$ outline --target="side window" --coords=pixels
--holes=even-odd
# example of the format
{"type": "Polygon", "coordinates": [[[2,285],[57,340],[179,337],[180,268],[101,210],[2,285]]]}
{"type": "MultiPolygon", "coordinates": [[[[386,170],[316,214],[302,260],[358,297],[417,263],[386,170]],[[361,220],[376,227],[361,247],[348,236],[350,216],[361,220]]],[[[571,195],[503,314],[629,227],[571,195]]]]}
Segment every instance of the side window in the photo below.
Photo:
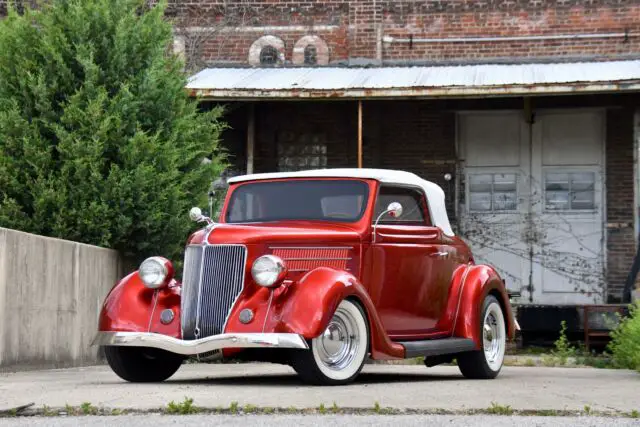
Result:
{"type": "Polygon", "coordinates": [[[380,187],[377,199],[373,221],[375,221],[381,213],[385,211],[390,203],[395,202],[399,202],[403,208],[403,214],[398,218],[393,218],[387,215],[380,220],[379,224],[425,225],[430,225],[427,202],[425,197],[422,191],[416,188],[408,187],[383,186],[380,187]]]}

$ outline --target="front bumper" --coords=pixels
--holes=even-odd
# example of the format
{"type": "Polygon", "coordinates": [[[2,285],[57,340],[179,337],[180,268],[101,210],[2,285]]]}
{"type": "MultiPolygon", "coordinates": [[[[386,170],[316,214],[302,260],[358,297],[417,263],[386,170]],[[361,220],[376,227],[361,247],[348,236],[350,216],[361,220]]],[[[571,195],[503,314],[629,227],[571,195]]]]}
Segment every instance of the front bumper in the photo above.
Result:
{"type": "Polygon", "coordinates": [[[99,331],[93,341],[91,346],[125,346],[158,348],[173,353],[189,356],[227,348],[281,348],[308,349],[307,343],[301,335],[288,333],[230,333],[211,336],[196,340],[182,340],[160,334],[140,332],[111,332],[99,331]]]}

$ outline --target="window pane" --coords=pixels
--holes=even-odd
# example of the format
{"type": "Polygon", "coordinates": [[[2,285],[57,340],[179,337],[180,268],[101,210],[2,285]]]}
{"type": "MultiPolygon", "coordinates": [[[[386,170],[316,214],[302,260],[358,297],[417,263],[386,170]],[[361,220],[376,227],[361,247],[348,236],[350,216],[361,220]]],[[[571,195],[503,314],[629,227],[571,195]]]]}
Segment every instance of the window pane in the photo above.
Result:
{"type": "Polygon", "coordinates": [[[494,192],[516,192],[516,174],[494,174],[494,192]]]}
{"type": "Polygon", "coordinates": [[[595,208],[594,197],[594,191],[580,191],[578,192],[574,192],[571,204],[572,208],[577,210],[580,209],[585,209],[591,210],[595,208]]]}
{"type": "Polygon", "coordinates": [[[569,174],[565,173],[551,173],[547,172],[545,179],[545,187],[546,191],[569,191],[570,187],[569,180],[569,174]]]}
{"type": "Polygon", "coordinates": [[[569,193],[564,191],[546,191],[546,210],[562,210],[570,208],[569,197],[569,193]]]}
{"type": "Polygon", "coordinates": [[[515,192],[503,192],[501,193],[494,193],[493,198],[494,204],[493,202],[493,207],[494,211],[505,210],[517,210],[517,198],[515,192]]]}
{"type": "Polygon", "coordinates": [[[470,193],[470,210],[475,211],[491,211],[491,193],[488,192],[484,193],[470,193]]]}
{"type": "Polygon", "coordinates": [[[492,184],[493,178],[491,174],[481,174],[477,175],[469,175],[470,189],[471,192],[490,192],[492,184]]]}
{"type": "Polygon", "coordinates": [[[279,221],[284,220],[313,220],[355,222],[362,217],[368,196],[368,186],[365,182],[356,180],[296,180],[291,181],[255,182],[240,185],[231,193],[226,219],[230,223],[279,221]]]}
{"type": "Polygon", "coordinates": [[[375,221],[381,213],[385,211],[390,203],[399,202],[403,208],[403,214],[398,218],[393,218],[387,215],[380,220],[380,223],[407,223],[424,225],[428,223],[425,219],[426,201],[421,191],[411,188],[387,186],[381,186],[376,204],[375,213],[373,220],[375,221]]]}
{"type": "Polygon", "coordinates": [[[587,172],[583,173],[571,173],[571,185],[572,191],[579,191],[590,190],[590,191],[594,190],[595,178],[595,173],[591,172],[587,172]]]}

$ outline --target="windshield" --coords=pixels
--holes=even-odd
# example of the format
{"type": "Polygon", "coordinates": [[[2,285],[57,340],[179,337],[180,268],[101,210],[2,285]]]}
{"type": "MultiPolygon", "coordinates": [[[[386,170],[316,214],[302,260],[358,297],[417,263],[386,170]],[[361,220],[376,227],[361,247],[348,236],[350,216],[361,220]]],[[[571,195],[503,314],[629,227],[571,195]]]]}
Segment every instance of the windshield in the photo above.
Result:
{"type": "Polygon", "coordinates": [[[233,191],[226,214],[226,223],[259,222],[289,220],[312,220],[354,222],[360,219],[364,213],[368,197],[369,188],[366,182],[355,180],[290,180],[286,181],[257,182],[241,185],[233,191]]]}

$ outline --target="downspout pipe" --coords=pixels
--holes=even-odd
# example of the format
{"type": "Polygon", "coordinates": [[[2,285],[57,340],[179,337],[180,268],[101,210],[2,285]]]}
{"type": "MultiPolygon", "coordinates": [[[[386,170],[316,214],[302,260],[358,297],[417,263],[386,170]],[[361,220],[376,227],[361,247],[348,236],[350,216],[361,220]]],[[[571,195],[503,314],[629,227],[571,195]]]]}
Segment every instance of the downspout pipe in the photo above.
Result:
{"type": "Polygon", "coordinates": [[[570,34],[548,35],[512,36],[467,37],[449,38],[418,38],[414,37],[406,38],[399,38],[387,35],[382,38],[383,42],[388,44],[397,43],[408,43],[412,44],[419,43],[455,43],[478,42],[500,42],[523,41],[567,40],[580,39],[623,38],[625,42],[631,37],[639,37],[640,33],[632,33],[626,32],[586,34],[570,34]]]}

